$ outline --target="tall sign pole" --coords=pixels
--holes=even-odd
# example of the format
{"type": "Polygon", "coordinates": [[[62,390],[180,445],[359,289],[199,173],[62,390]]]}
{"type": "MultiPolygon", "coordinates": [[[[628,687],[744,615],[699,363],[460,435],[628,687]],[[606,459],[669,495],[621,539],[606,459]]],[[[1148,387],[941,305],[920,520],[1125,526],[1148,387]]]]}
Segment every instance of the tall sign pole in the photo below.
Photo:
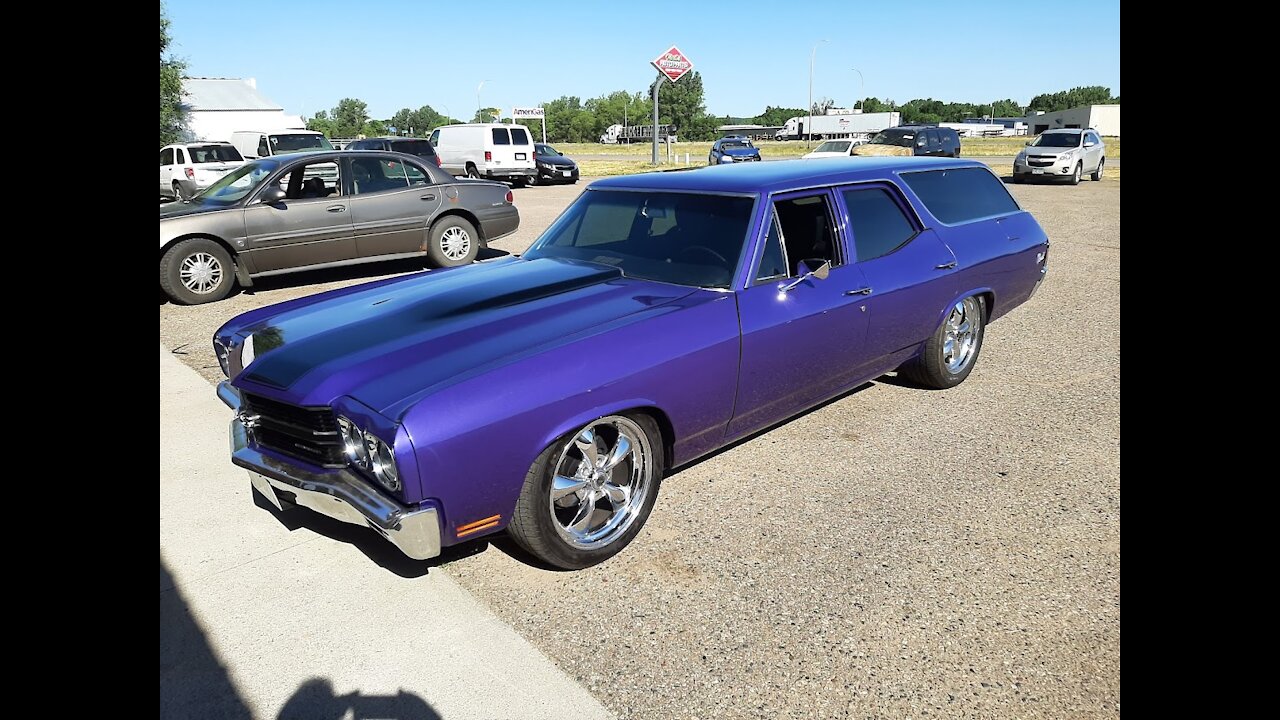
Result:
{"type": "Polygon", "coordinates": [[[661,73],[655,80],[652,89],[653,108],[652,127],[652,164],[657,165],[659,156],[659,112],[658,105],[659,91],[663,76],[673,84],[693,69],[693,64],[675,45],[650,63],[661,73]]]}

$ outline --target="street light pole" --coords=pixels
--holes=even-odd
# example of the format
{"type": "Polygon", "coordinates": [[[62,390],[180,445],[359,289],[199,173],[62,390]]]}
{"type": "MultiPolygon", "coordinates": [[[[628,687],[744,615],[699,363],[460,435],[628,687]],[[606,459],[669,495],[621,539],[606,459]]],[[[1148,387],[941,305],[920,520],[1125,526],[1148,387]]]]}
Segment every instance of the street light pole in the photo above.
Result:
{"type": "Polygon", "coordinates": [[[478,85],[476,90],[477,100],[477,114],[480,118],[481,122],[484,122],[480,98],[481,98],[480,91],[488,80],[482,80],[478,85]]]}
{"type": "Polygon", "coordinates": [[[862,108],[865,113],[865,82],[862,73],[856,68],[850,68],[857,73],[860,79],[861,97],[862,98],[858,101],[862,104],[862,108]]]}
{"type": "Polygon", "coordinates": [[[807,138],[806,141],[806,150],[810,146],[812,139],[813,99],[813,84],[814,64],[817,46],[830,41],[824,39],[815,44],[811,51],[811,57],[809,79],[809,110],[808,123],[806,127],[807,138]]]}

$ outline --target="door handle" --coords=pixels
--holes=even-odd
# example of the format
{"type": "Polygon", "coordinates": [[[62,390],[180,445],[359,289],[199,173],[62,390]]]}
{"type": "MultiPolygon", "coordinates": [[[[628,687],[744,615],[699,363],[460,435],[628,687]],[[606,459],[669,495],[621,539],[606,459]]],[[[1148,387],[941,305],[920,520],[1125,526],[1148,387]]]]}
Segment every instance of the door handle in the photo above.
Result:
{"type": "Polygon", "coordinates": [[[436,196],[433,194],[429,194],[421,196],[420,195],[420,199],[424,201],[432,201],[436,199],[436,196]]]}
{"type": "Polygon", "coordinates": [[[859,289],[846,291],[844,294],[847,296],[865,295],[869,295],[873,292],[871,287],[864,287],[859,289]]]}
{"type": "Polygon", "coordinates": [[[953,269],[957,267],[957,261],[954,260],[948,263],[936,265],[934,269],[943,270],[953,269]]]}
{"type": "Polygon", "coordinates": [[[346,207],[341,205],[336,205],[328,208],[327,207],[327,211],[333,213],[341,213],[346,211],[346,207]]]}

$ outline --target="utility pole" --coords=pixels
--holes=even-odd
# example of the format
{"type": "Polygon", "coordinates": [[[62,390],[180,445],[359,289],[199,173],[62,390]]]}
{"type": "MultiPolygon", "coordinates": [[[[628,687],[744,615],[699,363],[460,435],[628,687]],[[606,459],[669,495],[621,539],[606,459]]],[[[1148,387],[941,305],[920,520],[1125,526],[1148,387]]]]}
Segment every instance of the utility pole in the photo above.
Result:
{"type": "Polygon", "coordinates": [[[659,114],[659,90],[664,76],[660,72],[652,85],[652,98],[653,106],[652,121],[653,125],[652,130],[652,156],[651,160],[652,164],[657,165],[659,158],[658,130],[659,114]]]}

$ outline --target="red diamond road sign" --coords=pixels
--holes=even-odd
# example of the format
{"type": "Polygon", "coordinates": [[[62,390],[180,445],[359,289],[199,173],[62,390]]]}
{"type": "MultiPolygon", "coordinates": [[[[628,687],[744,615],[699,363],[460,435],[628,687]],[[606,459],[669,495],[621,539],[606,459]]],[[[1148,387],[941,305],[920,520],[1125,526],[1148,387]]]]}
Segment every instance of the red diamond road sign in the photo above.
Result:
{"type": "Polygon", "coordinates": [[[673,83],[692,70],[693,64],[676,46],[672,46],[670,49],[651,62],[651,63],[673,83]]]}

